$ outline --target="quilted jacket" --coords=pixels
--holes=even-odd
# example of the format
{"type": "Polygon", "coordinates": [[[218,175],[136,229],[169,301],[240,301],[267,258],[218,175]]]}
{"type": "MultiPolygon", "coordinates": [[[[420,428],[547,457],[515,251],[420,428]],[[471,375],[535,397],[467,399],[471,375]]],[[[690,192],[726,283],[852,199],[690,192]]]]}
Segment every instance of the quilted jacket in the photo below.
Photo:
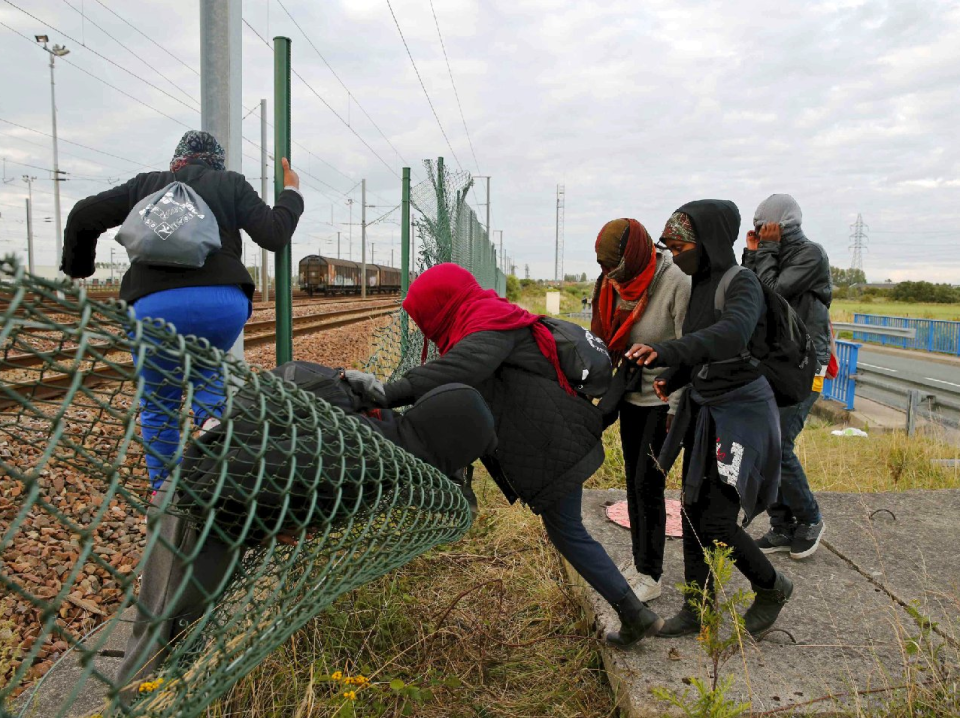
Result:
{"type": "Polygon", "coordinates": [[[433,388],[450,383],[461,383],[476,387],[494,414],[498,445],[494,454],[481,458],[509,501],[521,499],[536,513],[540,513],[589,478],[603,462],[604,454],[601,442],[602,421],[599,409],[586,399],[568,394],[558,384],[555,370],[538,348],[528,327],[507,331],[484,331],[468,335],[441,358],[406,372],[403,377],[385,387],[388,406],[397,407],[411,403],[433,388]]]}

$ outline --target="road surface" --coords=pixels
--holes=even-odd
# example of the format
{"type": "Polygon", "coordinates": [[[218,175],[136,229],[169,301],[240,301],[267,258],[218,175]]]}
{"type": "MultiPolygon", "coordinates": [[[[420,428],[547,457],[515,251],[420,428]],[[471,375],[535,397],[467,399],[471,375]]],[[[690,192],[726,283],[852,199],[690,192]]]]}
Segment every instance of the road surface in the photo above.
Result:
{"type": "MultiPolygon", "coordinates": [[[[960,401],[960,364],[954,365],[931,361],[924,352],[890,354],[873,350],[866,343],[859,349],[858,372],[867,377],[881,381],[898,389],[894,391],[861,382],[857,383],[856,394],[905,411],[907,407],[907,389],[917,389],[932,394],[939,399],[956,404],[960,401]]],[[[950,408],[938,407],[938,411],[956,422],[958,412],[950,408]]]]}

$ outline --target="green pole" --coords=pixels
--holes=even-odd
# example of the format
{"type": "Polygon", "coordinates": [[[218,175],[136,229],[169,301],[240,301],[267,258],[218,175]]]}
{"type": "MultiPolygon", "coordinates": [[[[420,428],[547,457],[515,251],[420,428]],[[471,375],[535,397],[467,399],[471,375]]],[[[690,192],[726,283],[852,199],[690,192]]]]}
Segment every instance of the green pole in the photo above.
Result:
{"type": "MultiPolygon", "coordinates": [[[[284,156],[290,161],[291,150],[290,133],[291,110],[290,103],[290,54],[291,42],[288,37],[274,37],[274,112],[275,196],[279,196],[285,186],[281,161],[284,156]]],[[[275,269],[276,287],[275,296],[276,318],[276,360],[278,365],[291,361],[293,357],[292,313],[292,275],[291,245],[275,253],[275,269]]]]}
{"type": "MultiPolygon", "coordinates": [[[[452,229],[447,211],[445,196],[444,169],[444,162],[443,157],[438,157],[436,166],[437,180],[436,190],[437,196],[437,220],[439,232],[442,236],[445,247],[441,249],[440,256],[441,261],[454,261],[452,229]],[[444,256],[448,247],[451,255],[448,257],[444,256]]],[[[438,235],[438,241],[442,238],[438,235]]]]}
{"type": "Polygon", "coordinates": [[[401,227],[401,297],[405,298],[409,287],[410,261],[410,201],[411,179],[410,168],[404,167],[402,171],[401,227]]]}
{"type": "MultiPolygon", "coordinates": [[[[402,173],[401,220],[401,298],[405,298],[409,289],[410,277],[410,204],[411,175],[409,167],[403,167],[402,173]]],[[[401,314],[401,356],[406,358],[408,346],[409,320],[406,314],[401,314]]]]}

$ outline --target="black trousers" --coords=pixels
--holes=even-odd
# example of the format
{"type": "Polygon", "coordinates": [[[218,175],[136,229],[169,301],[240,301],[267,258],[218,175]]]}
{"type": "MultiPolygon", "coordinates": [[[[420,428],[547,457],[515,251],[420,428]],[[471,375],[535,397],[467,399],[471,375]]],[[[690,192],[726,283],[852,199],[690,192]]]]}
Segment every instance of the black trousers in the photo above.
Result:
{"type": "MultiPolygon", "coordinates": [[[[740,506],[740,501],[736,489],[722,481],[717,473],[715,460],[709,464],[712,468],[710,475],[704,478],[696,502],[683,504],[683,541],[685,582],[693,582],[702,587],[707,587],[712,583],[708,566],[704,559],[704,548],[711,548],[715,541],[724,543],[733,549],[732,556],[739,571],[754,585],[761,588],[772,588],[777,575],[772,564],[759,548],[754,540],[737,522],[740,506]]],[[[686,477],[687,461],[685,456],[684,473],[686,477]]]]}
{"type": "Polygon", "coordinates": [[[628,513],[630,519],[633,560],[637,570],[658,580],[662,576],[666,525],[665,492],[666,477],[656,460],[665,439],[668,406],[636,406],[623,401],[620,406],[620,434],[625,466],[628,513]]]}

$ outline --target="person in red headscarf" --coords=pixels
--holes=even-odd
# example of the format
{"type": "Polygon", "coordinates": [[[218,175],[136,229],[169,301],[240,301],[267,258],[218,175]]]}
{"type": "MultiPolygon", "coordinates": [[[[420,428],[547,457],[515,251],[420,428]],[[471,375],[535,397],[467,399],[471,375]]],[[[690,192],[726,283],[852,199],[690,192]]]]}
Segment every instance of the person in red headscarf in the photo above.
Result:
{"type": "Polygon", "coordinates": [[[585,529],[581,515],[582,485],[603,462],[602,418],[598,407],[572,390],[559,367],[555,340],[539,317],[481,287],[467,270],[453,264],[441,264],[424,271],[411,286],[402,306],[423,333],[426,341],[434,343],[441,357],[405,372],[402,377],[380,388],[369,375],[348,374],[353,385],[373,403],[392,408],[410,404],[434,388],[451,383],[464,383],[477,389],[493,413],[498,441],[496,451],[480,459],[511,504],[519,498],[542,518],[549,539],[585,580],[614,607],[621,621],[620,629],[606,635],[609,642],[625,647],[657,632],[664,621],[640,601],[601,545],[585,529]]]}
{"type": "MultiPolygon", "coordinates": [[[[599,232],[595,248],[601,270],[594,291],[591,331],[605,341],[615,365],[622,363],[624,351],[633,345],[672,340],[680,337],[690,295],[691,279],[672,263],[670,252],[656,248],[646,229],[637,220],[623,218],[607,222],[599,232]]],[[[627,502],[631,533],[632,555],[630,562],[620,568],[641,600],[650,601],[660,597],[666,527],[665,496],[666,476],[656,460],[665,439],[680,393],[674,394],[669,407],[661,402],[654,391],[654,372],[645,372],[628,362],[620,368],[611,389],[616,394],[605,401],[616,407],[616,412],[604,418],[611,424],[618,415],[626,478],[627,502]]]]}

